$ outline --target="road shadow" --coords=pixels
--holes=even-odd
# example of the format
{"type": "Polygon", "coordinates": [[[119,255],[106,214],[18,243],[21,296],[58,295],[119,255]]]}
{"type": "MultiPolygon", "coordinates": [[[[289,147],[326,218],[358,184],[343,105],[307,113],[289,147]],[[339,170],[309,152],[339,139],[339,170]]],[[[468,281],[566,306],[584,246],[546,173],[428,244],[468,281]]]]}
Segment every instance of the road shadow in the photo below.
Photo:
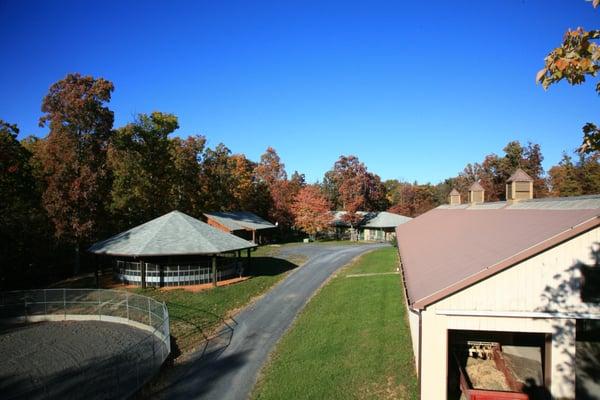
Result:
{"type": "Polygon", "coordinates": [[[169,363],[164,365],[162,370],[157,379],[149,383],[136,394],[135,399],[159,398],[170,399],[187,399],[201,396],[209,391],[216,382],[222,379],[227,379],[228,375],[244,365],[246,361],[246,352],[240,352],[222,358],[223,352],[229,347],[237,323],[233,320],[224,321],[220,328],[205,338],[197,350],[174,362],[172,357],[169,363]]]}
{"type": "Polygon", "coordinates": [[[261,276],[275,276],[284,273],[297,267],[298,265],[286,259],[274,257],[253,257],[251,260],[250,265],[245,268],[244,275],[252,277],[261,276]]]}

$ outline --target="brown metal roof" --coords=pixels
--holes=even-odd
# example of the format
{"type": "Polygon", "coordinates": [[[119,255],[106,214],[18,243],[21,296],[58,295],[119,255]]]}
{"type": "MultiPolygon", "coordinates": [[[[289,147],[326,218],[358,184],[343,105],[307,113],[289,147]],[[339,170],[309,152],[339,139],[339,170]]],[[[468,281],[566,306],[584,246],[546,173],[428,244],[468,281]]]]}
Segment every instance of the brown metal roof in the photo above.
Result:
{"type": "Polygon", "coordinates": [[[458,195],[460,194],[457,189],[453,188],[451,192],[450,191],[449,195],[458,195]]]}
{"type": "Polygon", "coordinates": [[[397,227],[398,245],[402,263],[408,298],[412,307],[421,309],[445,297],[587,230],[600,225],[600,209],[555,209],[544,208],[544,202],[537,202],[540,208],[524,209],[505,203],[503,208],[488,209],[467,207],[451,207],[437,208],[397,227]]]}
{"type": "Polygon", "coordinates": [[[482,187],[478,181],[475,181],[471,186],[469,190],[472,191],[484,191],[484,188],[482,187]]]}
{"type": "Polygon", "coordinates": [[[522,181],[529,182],[533,182],[533,178],[526,173],[525,171],[520,168],[518,168],[510,177],[507,181],[507,183],[513,182],[524,182],[522,181]]]}

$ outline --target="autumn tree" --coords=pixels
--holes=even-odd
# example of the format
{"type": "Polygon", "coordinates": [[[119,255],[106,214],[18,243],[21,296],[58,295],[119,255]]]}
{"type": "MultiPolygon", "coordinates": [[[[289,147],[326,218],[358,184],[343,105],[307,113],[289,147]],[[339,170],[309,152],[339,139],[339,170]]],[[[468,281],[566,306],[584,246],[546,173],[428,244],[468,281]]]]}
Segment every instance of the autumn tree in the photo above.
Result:
{"type": "Polygon", "coordinates": [[[270,187],[275,181],[287,180],[287,174],[285,170],[285,166],[274,148],[268,147],[265,152],[261,156],[255,171],[255,174],[258,180],[266,183],[270,187]]]}
{"type": "Polygon", "coordinates": [[[600,155],[596,153],[591,155],[581,154],[575,163],[570,156],[565,153],[558,165],[552,167],[549,171],[549,180],[551,188],[551,194],[554,196],[574,196],[596,194],[600,193],[600,165],[599,161],[600,155]]]}
{"type": "Polygon", "coordinates": [[[40,126],[49,126],[50,131],[44,149],[44,158],[43,162],[46,188],[43,197],[44,206],[55,227],[55,235],[61,239],[72,243],[75,251],[74,271],[79,271],[79,255],[81,243],[93,237],[98,228],[97,223],[103,220],[103,204],[107,196],[109,188],[106,170],[106,155],[107,143],[110,138],[114,118],[113,113],[106,105],[110,100],[114,88],[112,83],[102,78],[95,78],[78,74],[69,74],[63,79],[52,85],[42,103],[43,115],[40,120],[40,126]]]}
{"type": "Polygon", "coordinates": [[[473,182],[479,181],[485,191],[485,201],[496,201],[505,200],[505,186],[508,179],[517,168],[521,168],[534,179],[534,197],[544,197],[548,195],[547,183],[544,177],[544,170],[542,165],[543,157],[540,145],[529,142],[525,148],[517,141],[511,141],[504,148],[504,157],[493,154],[487,155],[481,163],[468,164],[464,169],[453,181],[454,187],[460,192],[463,199],[467,198],[468,189],[473,182]]]}
{"type": "Polygon", "coordinates": [[[269,208],[268,217],[271,221],[276,222],[281,230],[288,230],[293,225],[294,219],[291,207],[295,197],[303,183],[303,177],[300,185],[300,175],[296,175],[295,180],[288,180],[284,164],[281,160],[275,149],[268,147],[262,156],[255,170],[255,175],[258,182],[263,183],[267,186],[270,196],[271,204],[269,208]]]}
{"type": "Polygon", "coordinates": [[[308,185],[301,188],[295,197],[294,201],[291,206],[294,217],[294,223],[296,227],[301,229],[308,234],[314,240],[316,234],[328,228],[332,218],[330,207],[327,200],[317,185],[308,185]]]}
{"type": "Polygon", "coordinates": [[[248,159],[242,154],[235,154],[229,157],[230,170],[232,177],[233,184],[232,191],[232,209],[250,211],[265,216],[269,214],[272,202],[268,186],[265,182],[256,180],[254,175],[256,167],[256,163],[248,159]]]}
{"type": "Polygon", "coordinates": [[[193,216],[199,216],[202,212],[203,203],[202,196],[200,189],[200,180],[202,157],[206,141],[205,137],[201,135],[191,135],[184,139],[176,137],[171,140],[170,147],[170,154],[173,165],[173,175],[171,178],[171,207],[193,216]]]}
{"type": "Polygon", "coordinates": [[[363,218],[357,211],[378,211],[387,209],[388,205],[386,195],[386,189],[380,178],[376,175],[368,171],[366,166],[354,155],[346,156],[342,155],[335,163],[332,170],[328,171],[325,175],[324,179],[323,190],[332,202],[346,212],[342,218],[349,224],[354,233],[354,228],[363,218]]]}
{"type": "Polygon", "coordinates": [[[439,205],[437,193],[435,187],[428,183],[424,184],[401,182],[395,181],[386,181],[386,186],[390,188],[391,192],[389,197],[392,205],[388,211],[402,215],[411,217],[415,217],[426,212],[439,205]]]}
{"type": "MultiPolygon", "coordinates": [[[[545,89],[565,79],[572,86],[584,83],[587,77],[595,77],[600,69],[600,47],[596,41],[600,38],[600,30],[585,31],[582,27],[573,30],[569,29],[564,35],[562,44],[550,52],[544,59],[545,65],[536,75],[536,82],[540,82],[545,89]]],[[[587,122],[582,129],[584,134],[582,144],[579,149],[581,153],[592,153],[600,150],[600,129],[595,123],[587,122]]],[[[597,8],[600,3],[600,0],[593,0],[593,7],[597,8]]],[[[595,85],[596,92],[600,95],[600,82],[595,85]]]]}

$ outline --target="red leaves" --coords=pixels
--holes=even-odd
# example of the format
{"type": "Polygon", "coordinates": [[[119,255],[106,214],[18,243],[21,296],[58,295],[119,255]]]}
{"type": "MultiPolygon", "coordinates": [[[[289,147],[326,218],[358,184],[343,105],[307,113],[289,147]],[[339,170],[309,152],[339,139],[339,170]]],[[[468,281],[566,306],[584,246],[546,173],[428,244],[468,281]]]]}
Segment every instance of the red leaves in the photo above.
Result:
{"type": "Polygon", "coordinates": [[[296,226],[312,236],[319,232],[328,228],[332,218],[329,208],[329,204],[318,186],[314,185],[310,185],[302,188],[298,193],[292,206],[292,211],[294,215],[294,222],[296,226]]]}

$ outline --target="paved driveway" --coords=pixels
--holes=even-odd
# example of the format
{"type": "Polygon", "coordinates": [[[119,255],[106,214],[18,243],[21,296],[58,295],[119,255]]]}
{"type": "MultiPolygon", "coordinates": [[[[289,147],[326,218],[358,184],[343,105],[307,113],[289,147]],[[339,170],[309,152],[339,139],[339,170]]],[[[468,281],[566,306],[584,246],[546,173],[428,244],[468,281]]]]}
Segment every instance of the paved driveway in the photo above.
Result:
{"type": "Polygon", "coordinates": [[[240,400],[247,399],[256,381],[259,371],[275,345],[314,292],[339,268],[366,251],[386,245],[379,244],[354,245],[304,245],[282,249],[282,253],[298,253],[308,256],[307,262],[301,267],[295,270],[263,297],[239,313],[229,328],[224,329],[218,337],[210,341],[202,351],[198,351],[190,360],[185,373],[172,380],[157,396],[164,399],[205,399],[240,400]]]}

